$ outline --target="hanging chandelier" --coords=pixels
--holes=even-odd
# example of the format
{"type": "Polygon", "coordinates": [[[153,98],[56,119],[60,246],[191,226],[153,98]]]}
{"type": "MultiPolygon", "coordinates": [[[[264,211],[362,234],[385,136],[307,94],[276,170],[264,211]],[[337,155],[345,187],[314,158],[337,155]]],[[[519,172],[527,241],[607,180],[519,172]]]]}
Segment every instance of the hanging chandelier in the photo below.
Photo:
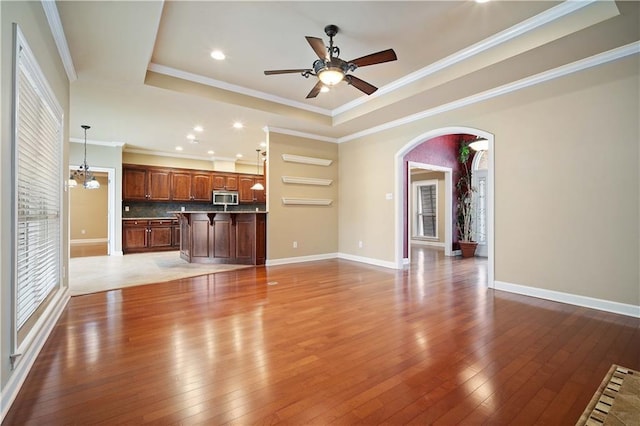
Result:
{"type": "MultiPolygon", "coordinates": [[[[264,186],[259,182],[257,182],[249,189],[254,190],[264,191],[264,186]]],[[[257,153],[257,160],[256,164],[257,170],[256,174],[260,174],[259,166],[260,160],[260,149],[256,149],[257,153]]]]}
{"type": "Polygon", "coordinates": [[[68,185],[71,188],[76,187],[80,183],[86,189],[96,189],[100,188],[100,184],[89,169],[89,165],[87,163],[87,131],[91,127],[87,125],[80,125],[84,130],[84,160],[82,165],[80,165],[76,171],[72,172],[69,178],[68,185]]]}

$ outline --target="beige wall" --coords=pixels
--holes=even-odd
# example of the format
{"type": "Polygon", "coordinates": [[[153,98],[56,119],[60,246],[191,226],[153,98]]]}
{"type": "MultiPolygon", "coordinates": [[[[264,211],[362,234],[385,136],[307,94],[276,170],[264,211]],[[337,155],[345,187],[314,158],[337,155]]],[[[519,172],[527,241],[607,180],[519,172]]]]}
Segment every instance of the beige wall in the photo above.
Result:
{"type": "Polygon", "coordinates": [[[268,152],[268,204],[267,259],[271,261],[286,258],[336,253],[338,248],[338,211],[339,207],[338,196],[338,144],[317,141],[270,132],[268,152]],[[334,160],[329,167],[286,162],[282,159],[282,154],[289,154],[334,160]],[[330,206],[299,206],[283,205],[282,197],[334,199],[330,206]],[[282,182],[282,176],[306,177],[332,179],[333,183],[329,186],[321,186],[286,184],[282,182]],[[298,245],[297,249],[292,248],[294,240],[298,245]]]}
{"type": "Polygon", "coordinates": [[[108,177],[96,175],[96,179],[100,184],[100,188],[88,190],[79,185],[69,190],[70,204],[70,237],[72,241],[90,239],[108,239],[108,177]]]}
{"type": "MultiPolygon", "coordinates": [[[[430,180],[437,180],[437,190],[438,194],[437,203],[437,227],[438,239],[426,239],[429,241],[444,243],[445,221],[445,174],[442,172],[437,172],[431,171],[429,172],[411,173],[411,183],[419,181],[430,180]]],[[[413,222],[411,222],[411,230],[410,234],[413,238],[414,234],[413,230],[413,222]]],[[[409,212],[413,210],[410,205],[409,212]]],[[[415,221],[415,216],[410,219],[415,221]]]]}
{"type": "MultiPolygon", "coordinates": [[[[12,249],[10,236],[13,232],[13,225],[11,221],[12,198],[12,158],[11,154],[12,142],[11,124],[12,112],[12,80],[13,76],[12,55],[14,42],[12,23],[18,23],[48,82],[64,112],[64,130],[63,141],[68,140],[69,83],[46,19],[40,2],[13,2],[1,1],[0,6],[0,41],[1,45],[0,68],[0,128],[1,132],[0,157],[0,233],[5,237],[0,240],[0,281],[2,285],[0,289],[0,374],[1,395],[7,395],[6,385],[11,375],[16,373],[10,369],[9,358],[11,351],[11,314],[12,304],[11,285],[12,279],[11,275],[12,249]]],[[[62,264],[66,269],[68,260],[64,254],[68,252],[68,244],[67,209],[62,208],[62,264]]],[[[63,165],[67,160],[67,144],[63,143],[63,165]]],[[[67,203],[67,193],[63,191],[63,206],[67,203]]],[[[66,287],[68,283],[66,278],[62,278],[62,285],[66,287]]]]}
{"type": "Polygon", "coordinates": [[[430,131],[447,126],[468,126],[495,134],[495,278],[499,281],[631,304],[640,305],[639,250],[639,152],[638,59],[634,56],[558,79],[475,105],[439,115],[340,145],[340,176],[339,249],[342,253],[359,254],[386,261],[394,261],[395,228],[394,205],[402,200],[384,201],[384,192],[394,192],[394,155],[412,140],[430,131]],[[375,241],[359,252],[354,242],[367,235],[374,235],[375,241]]]}

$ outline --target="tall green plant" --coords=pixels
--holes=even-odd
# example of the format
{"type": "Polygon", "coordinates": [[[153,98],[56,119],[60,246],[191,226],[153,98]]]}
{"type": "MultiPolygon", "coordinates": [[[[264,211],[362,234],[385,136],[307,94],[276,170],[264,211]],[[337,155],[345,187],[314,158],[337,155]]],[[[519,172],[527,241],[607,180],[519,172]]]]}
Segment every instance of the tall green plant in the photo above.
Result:
{"type": "Polygon", "coordinates": [[[457,199],[458,203],[457,216],[457,226],[460,241],[467,242],[473,241],[473,215],[474,217],[473,193],[476,189],[472,186],[471,171],[468,166],[468,162],[471,152],[468,143],[463,141],[460,145],[458,155],[458,160],[461,165],[461,169],[460,176],[457,182],[457,199]]]}

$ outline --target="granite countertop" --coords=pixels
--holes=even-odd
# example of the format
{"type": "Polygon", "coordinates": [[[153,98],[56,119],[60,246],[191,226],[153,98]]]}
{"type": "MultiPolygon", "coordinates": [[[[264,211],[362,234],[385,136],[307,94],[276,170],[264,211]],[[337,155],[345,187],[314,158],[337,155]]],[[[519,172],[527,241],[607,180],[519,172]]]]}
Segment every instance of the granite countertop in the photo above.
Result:
{"type": "Polygon", "coordinates": [[[122,220],[175,220],[175,216],[167,216],[165,217],[123,217],[122,220]]]}
{"type": "Polygon", "coordinates": [[[269,213],[264,210],[256,211],[252,210],[242,211],[233,211],[211,210],[212,211],[204,210],[186,210],[184,211],[171,211],[167,213],[176,214],[195,214],[200,213],[204,214],[215,213],[223,213],[242,214],[269,213]]]}

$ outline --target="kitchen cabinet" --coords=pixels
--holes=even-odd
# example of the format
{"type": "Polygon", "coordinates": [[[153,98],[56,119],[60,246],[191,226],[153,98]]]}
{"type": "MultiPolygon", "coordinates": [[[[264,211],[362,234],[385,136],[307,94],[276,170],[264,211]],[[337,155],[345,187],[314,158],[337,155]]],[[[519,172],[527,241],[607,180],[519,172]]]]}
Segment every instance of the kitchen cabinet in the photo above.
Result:
{"type": "Polygon", "coordinates": [[[182,241],[180,248],[180,257],[190,263],[199,263],[264,265],[266,260],[266,213],[202,211],[204,212],[175,212],[180,218],[182,241]]]}
{"type": "Polygon", "coordinates": [[[171,198],[170,171],[167,169],[145,168],[138,167],[134,168],[127,167],[123,167],[123,200],[158,201],[169,201],[171,198]]]}
{"type": "Polygon", "coordinates": [[[239,203],[266,203],[266,190],[253,190],[251,189],[255,184],[259,182],[265,187],[265,181],[263,175],[239,175],[239,203]]]}
{"type": "Polygon", "coordinates": [[[212,173],[202,172],[178,171],[174,170],[171,174],[171,199],[174,201],[200,201],[211,202],[212,186],[212,173]]]}
{"type": "Polygon", "coordinates": [[[238,175],[235,174],[213,173],[212,190],[221,190],[238,191],[238,175]]]}
{"type": "Polygon", "coordinates": [[[126,254],[130,253],[143,252],[173,250],[179,249],[180,234],[178,220],[166,219],[144,219],[140,220],[136,219],[130,220],[125,219],[123,222],[123,252],[126,254]]]}

